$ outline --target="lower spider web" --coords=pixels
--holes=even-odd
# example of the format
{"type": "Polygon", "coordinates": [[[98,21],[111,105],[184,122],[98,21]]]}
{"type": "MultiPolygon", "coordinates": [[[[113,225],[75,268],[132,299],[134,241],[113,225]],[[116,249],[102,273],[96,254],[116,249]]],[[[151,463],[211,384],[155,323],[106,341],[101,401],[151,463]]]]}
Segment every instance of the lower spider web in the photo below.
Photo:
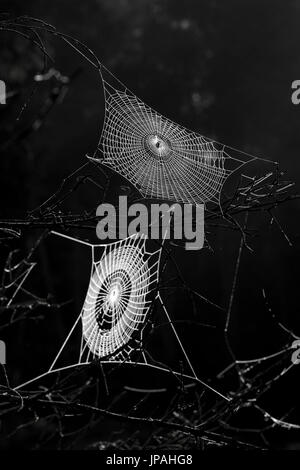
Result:
{"type": "Polygon", "coordinates": [[[135,343],[139,343],[139,336],[144,326],[151,302],[148,297],[157,283],[159,257],[160,251],[148,256],[145,250],[145,240],[133,237],[124,242],[119,242],[105,247],[101,260],[97,262],[93,261],[93,272],[81,316],[83,335],[85,345],[83,349],[89,349],[88,357],[105,358],[109,360],[120,360],[125,359],[129,360],[135,343]],[[150,262],[152,257],[157,259],[152,263],[150,262]]]}
{"type": "Polygon", "coordinates": [[[92,267],[90,281],[83,307],[48,371],[36,378],[16,387],[16,390],[35,381],[48,374],[60,371],[81,365],[86,365],[99,359],[101,364],[109,363],[142,365],[165,372],[171,373],[178,377],[195,381],[224,399],[228,401],[227,397],[201,380],[196,373],[164,304],[158,288],[160,259],[162,248],[151,253],[146,250],[146,237],[136,234],[117,242],[105,245],[96,245],[53,231],[55,235],[89,246],[92,251],[92,267]],[[189,374],[172,370],[161,362],[157,363],[149,362],[143,346],[143,336],[149,314],[150,309],[155,301],[159,302],[163,312],[174,334],[189,369],[189,374]],[[81,323],[82,328],[81,341],[78,362],[57,369],[56,365],[75,329],[81,323]],[[96,260],[96,252],[98,248],[103,250],[100,260],[96,260]]]}

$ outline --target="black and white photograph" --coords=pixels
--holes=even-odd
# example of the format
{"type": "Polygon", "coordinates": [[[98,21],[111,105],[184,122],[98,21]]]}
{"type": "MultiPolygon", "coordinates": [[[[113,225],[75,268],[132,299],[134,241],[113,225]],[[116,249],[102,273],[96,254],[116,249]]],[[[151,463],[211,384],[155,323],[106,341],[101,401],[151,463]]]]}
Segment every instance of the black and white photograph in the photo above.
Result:
{"type": "Polygon", "coordinates": [[[68,0],[0,0],[0,451],[50,451],[61,456],[67,451],[80,451],[81,456],[96,455],[99,465],[138,468],[185,465],[198,468],[207,451],[215,455],[226,449],[232,457],[240,451],[265,453],[300,450],[300,323],[299,308],[300,226],[300,0],[90,0],[82,3],[68,0]]]}

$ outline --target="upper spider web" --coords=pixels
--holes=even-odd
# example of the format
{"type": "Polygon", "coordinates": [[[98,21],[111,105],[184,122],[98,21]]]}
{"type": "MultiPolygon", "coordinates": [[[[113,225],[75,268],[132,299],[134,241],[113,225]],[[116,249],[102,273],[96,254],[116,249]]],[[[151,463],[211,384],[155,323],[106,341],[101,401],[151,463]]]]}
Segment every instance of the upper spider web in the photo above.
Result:
{"type": "Polygon", "coordinates": [[[125,87],[123,91],[115,88],[102,77],[105,97],[105,116],[99,148],[103,155],[101,163],[113,169],[124,177],[135,186],[144,197],[174,201],[183,203],[202,204],[209,202],[219,203],[221,190],[227,177],[236,169],[246,162],[232,157],[221,146],[197,133],[191,131],[163,116],[147,105],[125,87]]]}

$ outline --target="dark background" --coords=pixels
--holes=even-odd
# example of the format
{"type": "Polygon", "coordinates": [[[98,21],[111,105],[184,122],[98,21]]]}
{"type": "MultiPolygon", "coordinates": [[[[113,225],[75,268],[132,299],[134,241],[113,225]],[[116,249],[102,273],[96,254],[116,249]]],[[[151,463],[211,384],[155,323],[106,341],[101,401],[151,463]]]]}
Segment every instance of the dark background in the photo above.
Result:
{"type": "MultiPolygon", "coordinates": [[[[17,15],[25,14],[42,19],[87,44],[106,65],[142,99],[165,116],[202,134],[279,163],[287,178],[299,183],[299,130],[300,108],[291,103],[291,82],[300,78],[299,39],[300,1],[265,1],[247,0],[205,1],[93,0],[82,3],[63,1],[1,1],[1,10],[17,15]]],[[[97,72],[65,44],[52,37],[47,45],[59,72],[68,75],[80,70],[62,103],[54,107],[41,130],[28,138],[26,142],[17,142],[1,156],[1,218],[20,217],[38,206],[56,190],[62,180],[85,162],[85,155],[94,151],[100,136],[104,104],[101,84],[97,72]]],[[[243,255],[234,304],[231,340],[239,358],[249,358],[273,352],[283,346],[288,338],[272,321],[262,295],[262,289],[266,290],[271,311],[290,328],[299,331],[298,308],[299,234],[298,201],[277,209],[277,215],[293,246],[288,243],[283,235],[266,214],[250,219],[251,227],[259,227],[260,236],[251,243],[255,253],[243,255]]],[[[89,278],[90,250],[59,240],[51,240],[42,244],[37,253],[38,273],[33,287],[45,295],[50,292],[59,301],[74,299],[54,320],[47,317],[43,326],[34,324],[8,333],[8,365],[16,383],[44,369],[45,361],[50,361],[81,307],[89,278]],[[27,361],[20,362],[25,348],[27,361]]],[[[239,234],[219,231],[210,236],[215,252],[185,253],[178,249],[176,253],[189,285],[223,306],[228,304],[240,238],[239,234]]],[[[2,132],[5,138],[14,126],[22,105],[31,94],[33,75],[41,69],[41,60],[28,43],[10,33],[1,37],[0,77],[8,83],[8,90],[22,90],[5,109],[1,109],[2,132]]],[[[224,315],[199,304],[200,320],[211,322],[215,328],[196,331],[189,329],[182,331],[193,361],[202,377],[213,377],[230,361],[223,339],[224,315]]],[[[295,403],[300,372],[294,372],[291,379],[270,402],[277,415],[288,411],[295,403]]],[[[99,204],[102,196],[90,188],[73,195],[72,204],[79,212],[99,204]]],[[[189,316],[191,307],[179,291],[166,301],[175,318],[189,316]]],[[[41,104],[44,91],[38,90],[16,126],[23,128],[41,104]]],[[[30,247],[36,235],[28,232],[20,247],[30,247]]],[[[172,339],[165,338],[169,343],[168,350],[172,351],[172,339]]]]}

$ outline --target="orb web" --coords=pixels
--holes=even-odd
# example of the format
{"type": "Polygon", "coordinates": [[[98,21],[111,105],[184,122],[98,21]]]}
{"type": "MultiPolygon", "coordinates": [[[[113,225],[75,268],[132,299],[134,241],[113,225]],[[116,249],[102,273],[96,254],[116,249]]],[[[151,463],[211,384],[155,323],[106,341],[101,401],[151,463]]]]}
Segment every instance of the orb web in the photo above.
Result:
{"type": "Polygon", "coordinates": [[[133,95],[106,87],[106,113],[100,146],[103,154],[102,163],[112,168],[131,182],[140,192],[144,197],[157,198],[188,203],[204,203],[209,201],[218,202],[220,192],[226,178],[230,173],[225,167],[225,156],[223,150],[219,151],[214,144],[201,136],[184,128],[159,114],[133,95]]]}
{"type": "MultiPolygon", "coordinates": [[[[135,234],[125,239],[113,243],[96,245],[52,230],[52,234],[78,243],[89,247],[92,251],[92,264],[90,280],[84,303],[82,308],[48,370],[40,375],[18,386],[17,390],[51,373],[55,373],[74,368],[80,365],[89,365],[93,362],[100,364],[120,364],[128,363],[171,374],[175,378],[182,380],[192,380],[228,402],[229,398],[203,380],[197,375],[161,295],[160,290],[160,266],[163,244],[155,251],[146,250],[147,236],[135,234]],[[181,357],[179,371],[171,367],[160,358],[155,358],[148,349],[148,341],[155,330],[166,326],[174,335],[181,357]],[[64,350],[72,341],[73,333],[81,327],[81,342],[78,358],[75,363],[60,365],[64,350]],[[102,253],[100,260],[97,256],[99,249],[102,253]],[[157,309],[161,312],[162,318],[159,318],[157,309]],[[146,342],[147,324],[149,328],[146,342]]],[[[70,353],[75,352],[72,347],[70,353]]]]}
{"type": "Polygon", "coordinates": [[[82,327],[84,340],[93,355],[100,358],[107,357],[115,357],[116,352],[124,348],[141,329],[145,322],[148,309],[147,296],[151,289],[151,269],[142,247],[123,244],[116,247],[106,249],[100,261],[94,265],[94,273],[92,274],[82,313],[82,327]]]}
{"type": "Polygon", "coordinates": [[[221,194],[224,184],[230,175],[247,164],[257,160],[269,162],[265,159],[257,157],[250,153],[225,144],[190,130],[162,115],[146,104],[124,85],[112,72],[99,61],[98,68],[103,85],[105,108],[104,121],[97,150],[89,159],[111,169],[129,181],[139,192],[143,197],[174,202],[198,205],[205,205],[209,203],[217,204],[223,213],[221,205],[221,194]]]}

